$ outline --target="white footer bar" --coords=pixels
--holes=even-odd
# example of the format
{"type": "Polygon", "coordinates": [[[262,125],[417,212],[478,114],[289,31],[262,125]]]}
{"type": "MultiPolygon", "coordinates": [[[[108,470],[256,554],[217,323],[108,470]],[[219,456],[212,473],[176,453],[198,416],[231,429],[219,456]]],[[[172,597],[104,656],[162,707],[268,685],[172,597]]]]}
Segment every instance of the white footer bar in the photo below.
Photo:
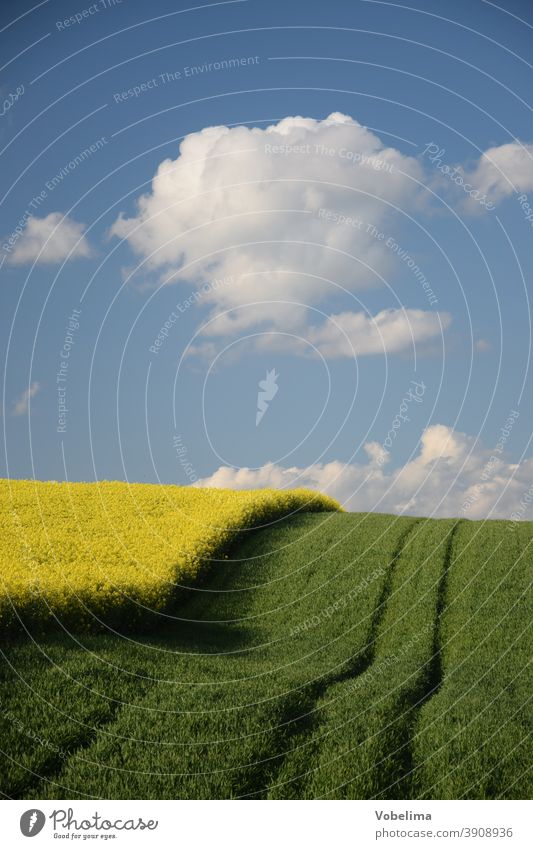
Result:
{"type": "Polygon", "coordinates": [[[41,801],[35,802],[4,800],[0,805],[3,845],[32,847],[86,845],[128,847],[182,847],[186,849],[297,849],[365,849],[369,847],[435,847],[487,847],[506,847],[510,849],[529,849],[533,848],[532,803],[527,801],[433,801],[429,802],[317,801],[41,801]]]}

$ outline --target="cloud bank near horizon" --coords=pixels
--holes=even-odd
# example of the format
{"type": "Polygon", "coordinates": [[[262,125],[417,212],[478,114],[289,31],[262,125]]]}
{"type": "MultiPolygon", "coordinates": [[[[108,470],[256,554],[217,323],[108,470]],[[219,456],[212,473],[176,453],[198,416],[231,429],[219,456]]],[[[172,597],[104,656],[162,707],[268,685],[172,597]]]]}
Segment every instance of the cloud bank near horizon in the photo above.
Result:
{"type": "Polygon", "coordinates": [[[533,457],[518,464],[509,463],[499,448],[489,450],[471,436],[440,424],[428,426],[422,433],[418,454],[403,466],[388,471],[386,467],[390,462],[390,456],[384,456],[379,442],[367,442],[364,447],[368,458],[367,462],[345,464],[339,461],[313,464],[307,467],[284,467],[269,462],[258,469],[221,467],[212,475],[197,482],[196,486],[244,489],[252,489],[264,487],[289,488],[302,486],[321,491],[338,499],[345,508],[351,511],[373,511],[428,515],[428,505],[433,505],[430,515],[436,517],[527,519],[533,516],[533,457]]]}

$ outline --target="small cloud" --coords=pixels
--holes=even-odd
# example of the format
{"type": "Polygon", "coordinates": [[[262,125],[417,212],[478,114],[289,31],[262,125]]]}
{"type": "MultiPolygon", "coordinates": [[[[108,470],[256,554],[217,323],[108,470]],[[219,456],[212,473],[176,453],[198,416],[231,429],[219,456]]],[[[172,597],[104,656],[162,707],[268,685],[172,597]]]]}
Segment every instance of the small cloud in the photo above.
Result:
{"type": "Polygon", "coordinates": [[[516,192],[525,192],[533,190],[533,144],[529,143],[512,142],[486,150],[479,159],[475,167],[468,175],[476,186],[497,202],[516,192]]]}
{"type": "Polygon", "coordinates": [[[67,258],[86,257],[91,256],[91,248],[84,234],[85,225],[65,216],[60,212],[53,212],[43,218],[32,216],[28,218],[25,229],[16,243],[9,257],[9,264],[19,265],[35,261],[41,263],[55,263],[60,262],[67,258]]]}
{"type": "Polygon", "coordinates": [[[13,408],[13,415],[18,416],[25,415],[28,411],[30,399],[36,396],[40,388],[39,382],[35,382],[30,385],[30,387],[24,391],[14,403],[13,408]]]}
{"type": "Polygon", "coordinates": [[[348,357],[378,354],[388,355],[407,350],[411,347],[441,335],[451,324],[451,314],[411,309],[387,309],[373,316],[368,316],[362,312],[347,312],[332,316],[318,328],[308,328],[307,337],[326,358],[348,357]]]}
{"type": "MultiPolygon", "coordinates": [[[[451,326],[452,318],[449,313],[402,308],[398,309],[387,309],[373,315],[362,312],[347,312],[331,315],[318,325],[309,326],[303,322],[290,330],[294,332],[258,334],[250,343],[251,350],[263,352],[285,352],[305,357],[311,356],[310,349],[327,360],[377,355],[388,356],[405,352],[423,344],[426,352],[426,346],[439,337],[451,326]]],[[[213,359],[219,350],[211,341],[190,346],[186,355],[213,359]]],[[[229,327],[226,314],[221,325],[216,328],[217,333],[221,326],[227,334],[229,327]]],[[[218,325],[218,319],[206,326],[218,325]]]]}
{"type": "Polygon", "coordinates": [[[484,352],[491,351],[492,347],[489,341],[482,338],[476,340],[474,347],[476,351],[480,352],[484,352]]]}
{"type": "Polygon", "coordinates": [[[184,357],[195,357],[204,358],[207,360],[213,360],[218,352],[215,343],[207,342],[196,345],[189,345],[184,353],[184,357]]]}

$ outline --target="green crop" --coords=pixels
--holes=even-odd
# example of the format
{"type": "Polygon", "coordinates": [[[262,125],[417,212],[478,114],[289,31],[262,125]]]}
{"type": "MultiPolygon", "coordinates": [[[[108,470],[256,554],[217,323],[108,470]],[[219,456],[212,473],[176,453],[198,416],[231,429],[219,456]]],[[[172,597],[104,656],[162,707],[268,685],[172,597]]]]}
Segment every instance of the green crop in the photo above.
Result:
{"type": "Polygon", "coordinates": [[[527,626],[526,593],[530,577],[532,525],[411,519],[377,514],[303,513],[251,534],[174,605],[138,630],[90,634],[56,628],[32,637],[32,630],[4,642],[1,687],[2,793],[17,798],[440,798],[521,796],[530,794],[528,734],[527,626]]]}

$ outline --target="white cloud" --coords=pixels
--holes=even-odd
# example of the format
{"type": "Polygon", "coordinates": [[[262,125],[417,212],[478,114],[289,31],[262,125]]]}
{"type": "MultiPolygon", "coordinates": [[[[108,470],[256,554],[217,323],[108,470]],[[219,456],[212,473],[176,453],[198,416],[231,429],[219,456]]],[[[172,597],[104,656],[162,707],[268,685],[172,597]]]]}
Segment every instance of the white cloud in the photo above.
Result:
{"type": "Polygon", "coordinates": [[[384,353],[389,355],[408,349],[417,343],[421,343],[438,335],[451,324],[450,314],[408,309],[384,310],[374,316],[368,316],[361,312],[357,313],[349,312],[331,316],[320,327],[307,329],[307,338],[325,358],[348,357],[384,353]]]}
{"type": "Polygon", "coordinates": [[[210,279],[233,277],[232,284],[207,291],[201,302],[212,307],[211,317],[227,310],[205,332],[213,335],[240,332],[259,324],[284,329],[305,328],[309,317],[307,309],[321,304],[327,297],[341,295],[340,285],[351,294],[369,286],[383,285],[379,279],[396,266],[393,254],[375,234],[388,231],[389,219],[398,214],[394,209],[416,204],[417,187],[412,178],[422,179],[422,165],[415,159],[383,144],[378,137],[350,117],[336,112],[323,121],[291,116],[268,128],[213,126],[187,136],[181,143],[178,158],[162,161],[153,179],[150,191],[140,198],[133,218],[118,217],[110,233],[125,238],[150,269],[158,269],[167,280],[185,280],[200,284],[210,279]],[[378,229],[368,232],[368,224],[378,229]]]}
{"type": "Polygon", "coordinates": [[[26,226],[15,245],[9,257],[9,262],[16,265],[36,261],[40,263],[55,263],[60,262],[67,258],[86,257],[91,256],[91,250],[89,244],[84,235],[84,225],[71,219],[59,212],[53,212],[43,218],[32,216],[28,218],[26,226]]]}
{"type": "Polygon", "coordinates": [[[514,142],[487,149],[478,160],[474,168],[470,169],[467,174],[470,183],[494,201],[499,201],[515,192],[525,192],[533,190],[533,144],[522,144],[514,142]]]}
{"type": "MultiPolygon", "coordinates": [[[[450,325],[452,320],[449,313],[407,309],[389,309],[380,312],[373,316],[362,312],[347,312],[331,315],[317,325],[305,325],[294,320],[290,328],[285,324],[281,333],[274,331],[264,334],[253,335],[247,344],[251,349],[262,352],[268,351],[287,352],[307,356],[317,354],[327,359],[348,358],[380,354],[389,356],[403,351],[409,351],[425,342],[440,336],[450,325]]],[[[244,328],[237,317],[232,321],[225,316],[218,317],[204,330],[204,334],[209,336],[230,334],[244,328]]],[[[211,360],[220,352],[213,342],[203,342],[189,346],[187,356],[196,356],[211,360]]]]}
{"type": "MultiPolygon", "coordinates": [[[[390,463],[390,455],[385,454],[385,463],[380,443],[370,442],[365,445],[368,462],[347,464],[337,461],[300,468],[286,468],[270,463],[257,470],[222,467],[209,477],[199,481],[197,485],[243,489],[263,487],[289,488],[303,486],[319,490],[339,499],[347,509],[355,511],[375,511],[427,515],[430,504],[432,516],[463,516],[467,518],[509,518],[519,507],[533,480],[533,457],[518,464],[508,463],[501,452],[488,451],[472,437],[443,425],[432,425],[423,432],[417,456],[402,467],[390,470],[384,468],[390,463]]],[[[533,503],[529,514],[524,513],[523,518],[533,518],[533,503]]]]}
{"type": "Polygon", "coordinates": [[[18,399],[14,402],[13,409],[13,415],[17,416],[24,415],[28,412],[29,404],[30,399],[34,397],[38,393],[40,386],[38,382],[33,382],[27,389],[22,392],[18,399]]]}

